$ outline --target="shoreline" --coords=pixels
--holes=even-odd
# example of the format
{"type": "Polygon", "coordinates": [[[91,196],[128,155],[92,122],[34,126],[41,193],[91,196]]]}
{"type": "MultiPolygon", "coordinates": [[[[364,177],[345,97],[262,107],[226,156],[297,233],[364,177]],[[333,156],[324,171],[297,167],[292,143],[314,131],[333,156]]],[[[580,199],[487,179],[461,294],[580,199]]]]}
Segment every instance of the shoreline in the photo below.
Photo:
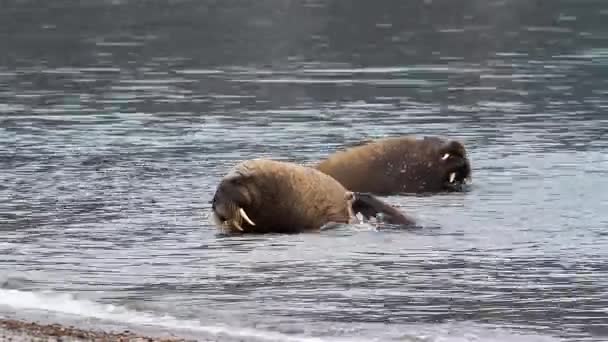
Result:
{"type": "Polygon", "coordinates": [[[143,341],[150,342],[186,342],[195,341],[175,336],[168,337],[150,336],[139,334],[129,330],[117,331],[113,331],[97,329],[83,329],[56,323],[49,324],[17,319],[0,318],[0,341],[24,342],[27,341],[41,341],[83,342],[87,341],[106,342],[106,341],[135,342],[143,341]]]}

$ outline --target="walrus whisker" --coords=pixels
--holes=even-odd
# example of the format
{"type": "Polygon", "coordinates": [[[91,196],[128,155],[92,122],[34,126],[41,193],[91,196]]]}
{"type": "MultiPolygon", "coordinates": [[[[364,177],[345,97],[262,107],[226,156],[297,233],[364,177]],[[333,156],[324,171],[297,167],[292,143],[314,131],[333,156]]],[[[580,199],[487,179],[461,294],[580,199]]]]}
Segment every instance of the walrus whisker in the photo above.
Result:
{"type": "Polygon", "coordinates": [[[240,231],[244,231],[241,224],[242,222],[242,218],[240,214],[239,215],[238,207],[235,203],[231,202],[227,204],[226,204],[229,214],[230,212],[229,218],[226,218],[223,222],[227,229],[232,229],[236,228],[240,231]]]}
{"type": "Polygon", "coordinates": [[[246,213],[243,208],[239,208],[239,212],[242,218],[244,218],[250,225],[255,226],[255,223],[250,219],[246,213]]]}
{"type": "Polygon", "coordinates": [[[445,159],[449,158],[450,154],[449,153],[445,153],[441,159],[443,160],[447,160],[445,159]]]}

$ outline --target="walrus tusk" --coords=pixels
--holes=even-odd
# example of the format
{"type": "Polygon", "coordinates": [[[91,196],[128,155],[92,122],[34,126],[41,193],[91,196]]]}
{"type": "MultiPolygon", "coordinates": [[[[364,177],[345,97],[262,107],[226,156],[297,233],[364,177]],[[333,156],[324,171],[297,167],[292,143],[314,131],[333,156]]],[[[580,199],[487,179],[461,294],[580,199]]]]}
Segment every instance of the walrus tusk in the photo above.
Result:
{"type": "Polygon", "coordinates": [[[232,222],[235,227],[240,231],[244,231],[239,222],[234,220],[232,222]]]}
{"type": "Polygon", "coordinates": [[[243,208],[239,208],[239,212],[240,214],[250,225],[255,226],[255,223],[250,219],[246,213],[243,208]]]}
{"type": "Polygon", "coordinates": [[[455,179],[456,174],[457,173],[453,172],[450,174],[449,183],[453,183],[455,179]]]}
{"type": "Polygon", "coordinates": [[[446,160],[450,155],[449,153],[445,153],[442,158],[442,160],[446,160]]]}

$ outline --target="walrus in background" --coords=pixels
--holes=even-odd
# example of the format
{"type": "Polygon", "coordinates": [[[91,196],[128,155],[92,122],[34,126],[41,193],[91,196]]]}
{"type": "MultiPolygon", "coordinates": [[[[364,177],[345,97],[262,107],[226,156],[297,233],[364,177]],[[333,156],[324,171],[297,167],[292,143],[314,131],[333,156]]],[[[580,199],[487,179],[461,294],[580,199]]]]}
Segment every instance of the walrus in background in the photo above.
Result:
{"type": "Polygon", "coordinates": [[[218,228],[227,233],[292,233],[319,230],[327,224],[352,223],[357,222],[357,212],[367,218],[374,217],[390,224],[405,225],[414,224],[414,220],[387,204],[369,194],[361,194],[349,191],[333,178],[313,168],[299,164],[268,159],[253,159],[239,163],[220,181],[212,201],[212,220],[218,228]]]}
{"type": "Polygon", "coordinates": [[[355,192],[366,192],[382,196],[393,195],[403,193],[424,193],[461,190],[463,185],[471,182],[471,169],[464,145],[459,141],[433,137],[418,138],[411,136],[385,138],[369,142],[334,153],[314,167],[339,181],[346,189],[355,192]]]}

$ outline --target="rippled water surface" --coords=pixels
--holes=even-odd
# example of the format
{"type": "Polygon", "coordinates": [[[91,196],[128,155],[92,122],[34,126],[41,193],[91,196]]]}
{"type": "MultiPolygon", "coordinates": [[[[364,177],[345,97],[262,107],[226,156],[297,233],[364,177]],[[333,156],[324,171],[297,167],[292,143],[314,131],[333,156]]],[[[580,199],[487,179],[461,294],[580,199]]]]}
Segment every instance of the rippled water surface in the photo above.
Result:
{"type": "Polygon", "coordinates": [[[339,1],[117,1],[4,1],[0,16],[0,315],[78,321],[95,326],[129,325],[141,329],[157,329],[211,340],[312,341],[605,341],[608,337],[608,77],[608,4],[602,1],[391,1],[354,3],[339,1]],[[473,186],[470,192],[421,196],[392,196],[385,199],[418,218],[423,230],[378,230],[366,225],[347,226],[321,233],[235,237],[220,236],[208,222],[209,202],[219,178],[241,159],[263,156],[309,164],[358,140],[399,134],[440,135],[463,139],[473,162],[473,186]]]}

